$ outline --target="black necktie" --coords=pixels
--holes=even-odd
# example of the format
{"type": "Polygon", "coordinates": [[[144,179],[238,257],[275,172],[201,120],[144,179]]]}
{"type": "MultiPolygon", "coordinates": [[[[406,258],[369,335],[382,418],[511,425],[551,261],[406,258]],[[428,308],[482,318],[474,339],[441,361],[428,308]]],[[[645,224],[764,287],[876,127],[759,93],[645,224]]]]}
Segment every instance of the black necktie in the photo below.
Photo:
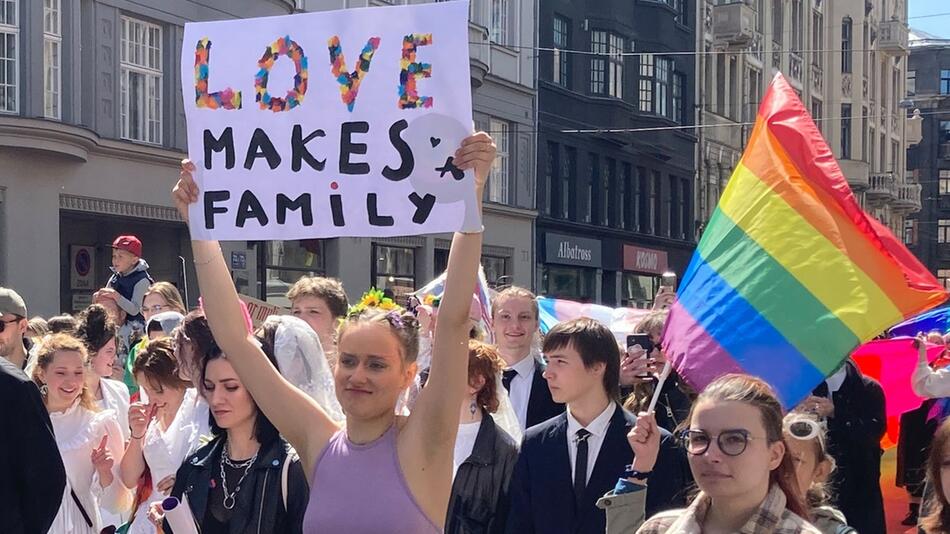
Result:
{"type": "Polygon", "coordinates": [[[581,427],[576,433],[576,438],[577,452],[575,460],[574,473],[574,488],[576,503],[579,510],[583,500],[584,491],[586,487],[588,456],[588,444],[587,440],[592,433],[581,427]]]}
{"type": "Polygon", "coordinates": [[[519,373],[513,369],[505,369],[502,374],[502,380],[503,386],[506,390],[510,392],[510,386],[512,379],[519,373]]]}

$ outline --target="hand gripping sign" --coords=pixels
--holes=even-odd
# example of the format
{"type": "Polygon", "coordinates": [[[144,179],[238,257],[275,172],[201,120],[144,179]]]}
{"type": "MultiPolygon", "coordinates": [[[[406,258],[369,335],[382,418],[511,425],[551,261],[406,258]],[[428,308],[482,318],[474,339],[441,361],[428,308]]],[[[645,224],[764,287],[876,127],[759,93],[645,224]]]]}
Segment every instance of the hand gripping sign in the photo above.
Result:
{"type": "Polygon", "coordinates": [[[368,8],[264,18],[185,24],[182,58],[182,74],[189,157],[195,162],[201,195],[189,214],[194,239],[244,240],[295,239],[325,237],[414,235],[480,228],[471,172],[455,168],[452,156],[463,138],[472,133],[468,42],[468,1],[460,1],[407,6],[368,8]]]}

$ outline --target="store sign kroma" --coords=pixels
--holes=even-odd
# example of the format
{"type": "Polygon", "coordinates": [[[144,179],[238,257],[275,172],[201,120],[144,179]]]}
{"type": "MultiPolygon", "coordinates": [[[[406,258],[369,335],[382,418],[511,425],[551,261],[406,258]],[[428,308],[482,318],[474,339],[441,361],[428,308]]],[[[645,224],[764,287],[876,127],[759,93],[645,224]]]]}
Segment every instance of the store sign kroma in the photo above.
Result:
{"type": "Polygon", "coordinates": [[[668,253],[665,251],[630,245],[623,245],[623,266],[624,270],[628,271],[658,274],[662,274],[668,270],[668,253]]]}
{"type": "Polygon", "coordinates": [[[195,176],[202,194],[189,213],[194,239],[246,240],[293,239],[345,236],[395,236],[478,229],[481,223],[476,207],[471,171],[462,172],[453,165],[453,155],[461,140],[472,132],[472,120],[468,44],[468,2],[461,1],[408,6],[367,8],[263,18],[185,24],[181,74],[188,134],[188,151],[197,168],[195,176]]]}

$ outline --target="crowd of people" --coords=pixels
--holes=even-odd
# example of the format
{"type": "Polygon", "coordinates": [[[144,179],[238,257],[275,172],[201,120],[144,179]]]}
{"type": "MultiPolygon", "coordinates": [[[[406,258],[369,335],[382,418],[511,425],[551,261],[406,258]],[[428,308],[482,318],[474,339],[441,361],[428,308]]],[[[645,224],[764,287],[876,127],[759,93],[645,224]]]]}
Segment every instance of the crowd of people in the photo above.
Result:
{"type": "MultiPolygon", "coordinates": [[[[848,360],[794,410],[784,411],[770,385],[753,376],[725,375],[696,392],[674,372],[660,380],[665,363],[661,335],[673,293],[664,293],[636,330],[650,339],[649,347],[620,345],[608,327],[588,317],[562,322],[541,336],[537,299],[527,288],[509,287],[495,293],[490,304],[494,344],[485,343],[474,295],[482,245],[480,232],[454,235],[442,297],[430,302],[401,302],[374,290],[351,306],[339,280],[302,277],[290,290],[291,314],[270,317],[255,329],[237,294],[217,242],[192,241],[202,304],[189,311],[173,283],[152,280],[137,237],[120,235],[113,243],[113,275],[82,313],[43,319],[29,315],[26,303],[13,289],[0,288],[0,530],[12,534],[189,533],[629,533],[885,533],[880,481],[881,439],[885,431],[884,392],[848,360]]],[[[907,417],[901,442],[902,480],[912,501],[907,522],[930,534],[950,533],[950,422],[943,422],[943,404],[950,395],[950,369],[927,361],[923,336],[913,387],[931,400],[907,417]]],[[[492,139],[482,132],[466,139],[454,156],[459,169],[474,169],[476,196],[480,200],[495,151],[492,139]]],[[[191,164],[185,161],[173,197],[183,218],[199,195],[191,164]]]]}

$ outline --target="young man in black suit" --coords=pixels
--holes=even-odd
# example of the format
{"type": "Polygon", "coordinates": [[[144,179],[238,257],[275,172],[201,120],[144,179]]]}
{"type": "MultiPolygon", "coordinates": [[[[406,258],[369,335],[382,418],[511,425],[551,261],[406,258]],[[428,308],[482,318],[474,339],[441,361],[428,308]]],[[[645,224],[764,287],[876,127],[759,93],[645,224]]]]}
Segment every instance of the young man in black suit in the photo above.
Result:
{"type": "Polygon", "coordinates": [[[510,485],[511,504],[506,532],[510,534],[597,534],[605,532],[606,520],[604,512],[596,508],[596,501],[615,486],[619,476],[648,477],[647,517],[659,511],[685,505],[685,492],[689,469],[685,456],[673,443],[672,436],[663,430],[660,452],[652,473],[625,474],[625,467],[632,461],[633,453],[626,436],[635,423],[634,416],[619,405],[619,347],[613,335],[606,326],[586,317],[556,325],[545,337],[543,351],[548,363],[544,373],[554,401],[566,403],[567,412],[527,431],[510,485]]]}
{"type": "Polygon", "coordinates": [[[533,345],[535,337],[539,329],[539,312],[535,295],[526,289],[513,286],[498,293],[492,302],[493,330],[498,351],[506,363],[506,368],[503,373],[503,384],[506,389],[522,429],[530,427],[563,413],[564,405],[553,400],[543,375],[544,368],[533,345]]]}

